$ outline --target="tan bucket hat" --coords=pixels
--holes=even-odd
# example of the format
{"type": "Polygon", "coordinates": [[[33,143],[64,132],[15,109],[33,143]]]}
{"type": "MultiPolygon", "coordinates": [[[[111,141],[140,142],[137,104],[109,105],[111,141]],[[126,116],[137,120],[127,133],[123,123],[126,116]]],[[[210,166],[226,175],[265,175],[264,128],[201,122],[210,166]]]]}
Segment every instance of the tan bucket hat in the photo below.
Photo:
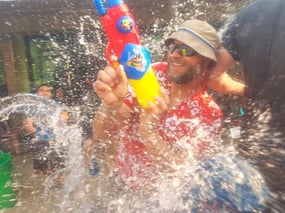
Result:
{"type": "Polygon", "coordinates": [[[217,61],[216,55],[215,54],[215,50],[221,45],[219,37],[217,31],[210,25],[206,22],[195,19],[191,20],[188,20],[181,24],[177,31],[172,34],[165,40],[165,44],[168,45],[172,42],[173,38],[183,43],[192,48],[198,53],[203,56],[211,59],[215,61],[217,61]]]}

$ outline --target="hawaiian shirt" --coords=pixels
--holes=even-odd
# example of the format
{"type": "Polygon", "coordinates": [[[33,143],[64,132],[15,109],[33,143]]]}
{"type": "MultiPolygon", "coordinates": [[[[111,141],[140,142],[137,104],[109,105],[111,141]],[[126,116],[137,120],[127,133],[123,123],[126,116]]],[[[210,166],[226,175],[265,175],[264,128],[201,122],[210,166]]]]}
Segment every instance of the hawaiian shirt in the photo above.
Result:
{"type": "MultiPolygon", "coordinates": [[[[218,133],[222,126],[222,112],[211,96],[207,93],[206,87],[202,87],[202,89],[173,108],[168,111],[162,118],[160,123],[159,130],[161,136],[165,142],[170,144],[174,148],[179,148],[176,143],[182,139],[187,138],[186,141],[194,146],[197,152],[201,152],[208,144],[210,140],[208,140],[212,135],[218,133]]],[[[153,176],[155,169],[155,165],[152,164],[147,152],[146,147],[138,134],[140,108],[130,87],[130,91],[128,95],[124,100],[127,105],[133,109],[133,113],[128,122],[122,125],[120,133],[120,142],[117,159],[117,164],[119,168],[119,172],[123,178],[133,184],[139,181],[143,184],[143,182],[153,176]]],[[[160,62],[152,65],[153,69],[161,86],[168,90],[170,89],[170,82],[167,76],[167,63],[160,62]]]]}

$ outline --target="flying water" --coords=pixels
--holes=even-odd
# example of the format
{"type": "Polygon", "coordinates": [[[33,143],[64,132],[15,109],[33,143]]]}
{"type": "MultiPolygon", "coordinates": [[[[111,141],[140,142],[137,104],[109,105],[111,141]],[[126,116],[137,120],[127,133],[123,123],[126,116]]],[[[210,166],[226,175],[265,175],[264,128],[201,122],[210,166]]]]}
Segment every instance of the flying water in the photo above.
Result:
{"type": "MultiPolygon", "coordinates": [[[[51,141],[52,148],[64,161],[64,167],[57,169],[44,179],[44,190],[39,194],[41,203],[40,207],[36,207],[32,211],[47,212],[153,212],[194,212],[207,211],[233,212],[258,210],[262,211],[265,205],[268,194],[267,188],[261,175],[252,165],[238,156],[233,146],[225,147],[215,144],[205,158],[197,160],[193,155],[193,151],[182,140],[178,142],[184,150],[188,150],[187,159],[182,166],[174,164],[171,171],[160,171],[153,178],[152,191],[136,191],[124,185],[115,174],[109,171],[108,164],[100,154],[95,155],[100,167],[100,172],[95,176],[90,175],[88,165],[84,161],[84,156],[82,152],[82,145],[84,141],[81,128],[79,123],[80,119],[76,110],[64,107],[52,101],[30,94],[19,94],[11,97],[2,98],[0,102],[0,120],[5,121],[14,113],[23,113],[26,117],[33,116],[40,122],[41,117],[48,117],[42,125],[42,129],[52,127],[55,139],[51,141]],[[71,111],[75,116],[74,122],[68,124],[60,118],[60,114],[64,110],[71,111]]],[[[147,34],[142,35],[145,44],[151,51],[155,59],[163,54],[162,49],[157,48],[159,42],[164,43],[162,38],[187,17],[200,17],[204,15],[199,8],[206,2],[191,1],[175,4],[174,18],[170,20],[169,25],[160,29],[160,19],[151,26],[151,35],[147,34]],[[190,10],[188,5],[196,5],[195,10],[190,10]]],[[[80,33],[78,39],[81,45],[86,47],[84,54],[91,55],[97,53],[97,44],[87,41],[83,32],[87,31],[82,24],[79,29],[80,33]]],[[[94,29],[98,29],[98,25],[88,15],[81,18],[82,23],[90,22],[94,25],[94,29]]],[[[99,33],[95,30],[95,36],[99,38],[99,33]]],[[[103,41],[99,40],[101,46],[103,41]]]]}
{"type": "MultiPolygon", "coordinates": [[[[17,94],[17,95],[6,97],[1,99],[0,118],[1,122],[7,121],[14,114],[21,115],[23,119],[28,118],[33,118],[33,121],[40,127],[43,132],[52,129],[53,138],[49,140],[49,147],[47,154],[53,161],[52,156],[64,161],[64,165],[56,169],[44,180],[44,190],[38,199],[44,198],[45,202],[44,201],[40,207],[39,211],[46,211],[50,204],[49,201],[53,196],[53,205],[57,207],[61,212],[65,212],[73,206],[70,197],[73,192],[79,187],[81,182],[86,175],[89,175],[88,171],[84,165],[84,161],[82,151],[82,145],[83,141],[82,132],[77,122],[76,117],[77,112],[62,106],[53,101],[46,99],[46,98],[31,94],[17,94]],[[61,116],[61,112],[65,110],[69,110],[69,115],[72,116],[72,122],[67,123],[61,116]]],[[[80,205],[75,207],[79,210],[83,205],[87,205],[88,198],[84,196],[84,189],[77,198],[80,198],[80,205]]],[[[29,143],[33,143],[32,139],[29,143]]],[[[21,186],[18,190],[22,190],[21,186]]]]}
{"type": "Polygon", "coordinates": [[[95,176],[90,176],[88,165],[84,161],[84,156],[82,150],[83,139],[80,128],[75,118],[73,122],[69,124],[62,120],[60,113],[68,108],[61,106],[54,102],[38,96],[29,94],[19,94],[1,99],[0,117],[2,122],[14,113],[23,113],[28,117],[41,118],[48,117],[41,128],[53,128],[54,139],[50,141],[50,150],[56,151],[64,161],[64,166],[56,169],[44,180],[44,190],[38,196],[42,203],[38,210],[43,212],[50,208],[60,212],[110,212],[155,212],[159,210],[163,212],[188,212],[191,208],[192,212],[199,211],[204,209],[225,211],[230,208],[240,211],[249,211],[253,209],[262,210],[265,204],[268,191],[262,178],[252,165],[236,156],[233,147],[221,148],[218,138],[205,158],[197,160],[192,147],[182,139],[178,144],[182,150],[188,150],[185,162],[178,164],[173,163],[168,171],[158,169],[153,176],[150,190],[134,190],[126,186],[114,173],[106,172],[108,165],[100,155],[96,156],[100,166],[100,172],[95,176]]]}

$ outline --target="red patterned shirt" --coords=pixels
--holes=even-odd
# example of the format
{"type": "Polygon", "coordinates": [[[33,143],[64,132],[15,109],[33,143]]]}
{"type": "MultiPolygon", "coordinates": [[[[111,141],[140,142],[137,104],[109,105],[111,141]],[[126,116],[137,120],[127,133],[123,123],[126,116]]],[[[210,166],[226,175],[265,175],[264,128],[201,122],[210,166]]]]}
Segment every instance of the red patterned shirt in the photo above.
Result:
{"type": "MultiPolygon", "coordinates": [[[[209,94],[204,87],[195,94],[181,102],[181,103],[170,110],[162,117],[159,129],[160,134],[164,141],[169,144],[174,148],[178,149],[180,148],[177,142],[182,140],[192,145],[197,152],[203,151],[210,141],[212,136],[217,134],[221,128],[222,124],[222,111],[209,94]]],[[[133,184],[139,182],[143,183],[147,178],[149,182],[149,178],[153,175],[155,168],[146,152],[146,147],[138,134],[140,109],[131,90],[125,101],[125,103],[134,110],[133,114],[127,123],[123,124],[120,133],[120,146],[117,159],[117,164],[119,168],[119,172],[125,180],[129,181],[133,184]]],[[[170,82],[167,76],[167,71],[168,67],[166,63],[157,63],[153,65],[153,67],[161,87],[170,90],[170,82]]]]}

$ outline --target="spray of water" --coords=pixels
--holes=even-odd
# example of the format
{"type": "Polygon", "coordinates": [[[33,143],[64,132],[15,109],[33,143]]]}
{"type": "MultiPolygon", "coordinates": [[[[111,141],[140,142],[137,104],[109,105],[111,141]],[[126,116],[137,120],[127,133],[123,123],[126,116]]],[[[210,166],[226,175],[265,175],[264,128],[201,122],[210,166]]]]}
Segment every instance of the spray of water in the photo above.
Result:
{"type": "MultiPolygon", "coordinates": [[[[88,197],[85,196],[84,190],[81,190],[83,179],[89,174],[84,162],[82,151],[82,147],[83,139],[81,129],[75,119],[77,111],[73,113],[73,122],[68,124],[61,118],[60,113],[68,108],[59,105],[55,102],[36,95],[28,94],[16,94],[18,95],[7,97],[1,99],[0,112],[1,121],[7,120],[13,113],[21,113],[27,117],[32,117],[37,124],[41,127],[44,132],[47,128],[52,128],[54,137],[49,142],[49,150],[47,154],[50,157],[51,152],[55,152],[57,157],[64,160],[64,168],[57,169],[45,179],[45,189],[42,195],[46,200],[46,204],[50,205],[49,200],[54,196],[57,200],[53,200],[53,205],[58,207],[61,212],[67,212],[68,209],[77,209],[77,212],[88,209],[88,197]],[[78,193],[76,197],[70,196],[74,193],[78,193]],[[76,199],[78,205],[72,205],[76,199]],[[60,189],[56,193],[55,188],[60,189]],[[40,121],[44,118],[48,118],[43,121],[40,121]]],[[[44,210],[45,206],[44,204],[40,209],[44,210]]]]}
{"type": "MultiPolygon", "coordinates": [[[[77,122],[69,125],[60,119],[60,112],[66,109],[53,102],[34,95],[25,94],[0,99],[0,120],[7,120],[12,113],[21,112],[39,119],[43,116],[48,116],[48,126],[53,127],[55,138],[51,143],[53,148],[60,154],[64,151],[65,167],[57,170],[45,179],[46,186],[43,195],[45,203],[41,210],[47,210],[50,203],[58,212],[162,212],[183,212],[207,210],[217,210],[224,212],[233,207],[241,211],[251,211],[255,208],[257,209],[265,204],[267,190],[262,178],[252,165],[241,159],[237,158],[233,147],[221,149],[220,145],[212,147],[208,154],[202,161],[196,159],[193,155],[193,150],[182,140],[178,142],[182,150],[188,150],[187,159],[183,165],[171,165],[171,172],[160,171],[153,179],[153,191],[136,191],[122,183],[117,176],[106,174],[103,165],[95,178],[89,175],[85,166],[81,147],[83,139],[81,130],[77,122]],[[54,187],[59,179],[61,181],[59,188],[54,187]]],[[[176,1],[173,8],[173,18],[165,25],[161,25],[161,20],[157,19],[152,26],[150,32],[142,35],[143,42],[151,51],[154,60],[159,59],[164,54],[163,49],[157,47],[163,44],[163,39],[176,27],[186,19],[204,17],[203,8],[207,4],[203,1],[176,1]]],[[[90,17],[84,16],[81,21],[78,38],[80,44],[86,48],[84,54],[91,55],[98,54],[97,44],[88,41],[85,36],[85,22],[91,23],[94,27],[95,36],[99,38],[98,23],[93,21],[90,17]]],[[[100,165],[105,164],[104,159],[99,159],[100,165]]],[[[55,41],[55,47],[60,48],[55,41]]],[[[100,46],[104,42],[99,40],[100,46]]]]}

